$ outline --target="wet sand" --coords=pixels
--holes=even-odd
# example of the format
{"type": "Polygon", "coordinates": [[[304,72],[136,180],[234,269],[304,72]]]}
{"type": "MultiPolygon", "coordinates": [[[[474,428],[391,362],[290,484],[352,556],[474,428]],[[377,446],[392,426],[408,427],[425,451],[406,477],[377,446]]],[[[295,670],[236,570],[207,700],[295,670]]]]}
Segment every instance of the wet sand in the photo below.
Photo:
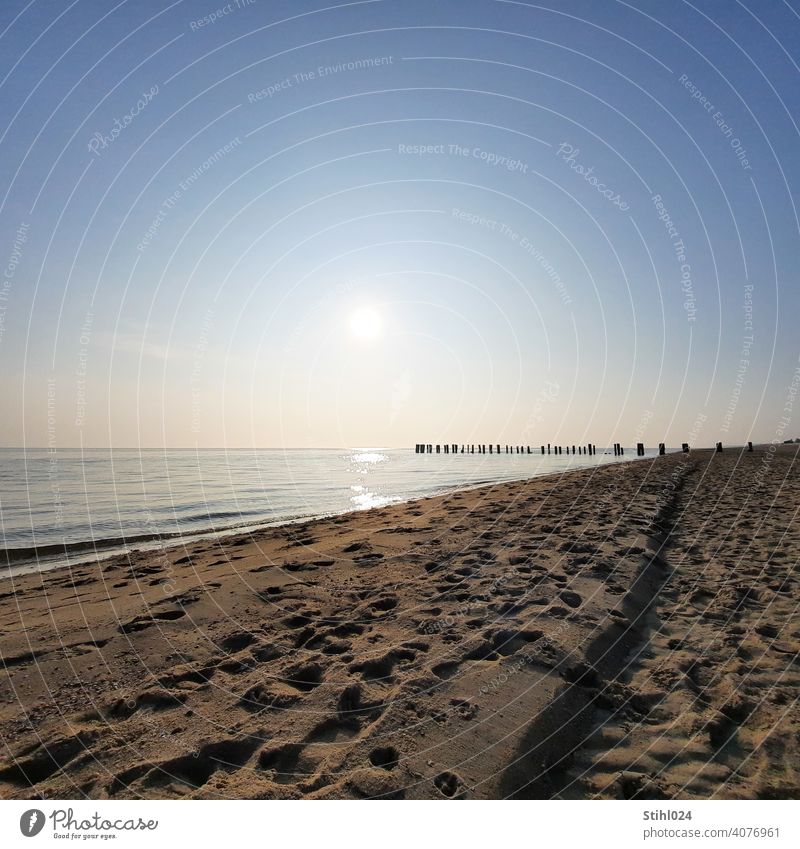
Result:
{"type": "Polygon", "coordinates": [[[798,509],[800,502],[797,447],[777,446],[774,454],[699,451],[483,488],[246,535],[121,556],[60,571],[0,581],[0,798],[53,798],[799,798],[800,792],[798,509]]]}

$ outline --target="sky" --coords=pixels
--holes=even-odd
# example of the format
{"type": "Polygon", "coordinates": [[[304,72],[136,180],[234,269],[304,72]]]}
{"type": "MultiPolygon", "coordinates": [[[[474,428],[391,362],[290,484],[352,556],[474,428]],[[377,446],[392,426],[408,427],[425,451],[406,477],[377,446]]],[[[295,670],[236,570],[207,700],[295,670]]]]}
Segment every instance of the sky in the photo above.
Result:
{"type": "Polygon", "coordinates": [[[0,13],[0,445],[60,447],[403,447],[425,442],[713,444],[780,441],[800,435],[799,223],[800,2],[518,2],[510,0],[365,0],[361,2],[4,0],[0,13]]]}

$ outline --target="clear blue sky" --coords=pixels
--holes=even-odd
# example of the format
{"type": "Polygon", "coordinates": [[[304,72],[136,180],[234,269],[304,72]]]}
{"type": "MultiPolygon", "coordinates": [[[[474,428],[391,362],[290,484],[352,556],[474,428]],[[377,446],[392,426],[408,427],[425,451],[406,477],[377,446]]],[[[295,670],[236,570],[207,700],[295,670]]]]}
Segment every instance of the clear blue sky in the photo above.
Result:
{"type": "Polygon", "coordinates": [[[798,386],[800,118],[800,4],[785,2],[414,2],[154,2],[4,0],[0,14],[0,147],[0,373],[2,445],[283,446],[410,445],[418,441],[693,443],[764,441],[800,436],[792,397],[798,386]]]}

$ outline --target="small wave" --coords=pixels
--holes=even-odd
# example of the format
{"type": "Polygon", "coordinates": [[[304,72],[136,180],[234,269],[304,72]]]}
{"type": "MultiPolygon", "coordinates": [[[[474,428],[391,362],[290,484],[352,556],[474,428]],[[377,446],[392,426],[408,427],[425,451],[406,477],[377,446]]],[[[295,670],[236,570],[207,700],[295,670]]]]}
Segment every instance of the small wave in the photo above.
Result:
{"type": "Polygon", "coordinates": [[[165,534],[151,533],[138,535],[74,542],[53,543],[35,546],[5,549],[0,549],[0,564],[10,565],[32,560],[48,559],[73,553],[91,552],[96,550],[117,547],[123,547],[134,543],[147,542],[162,539],[173,539],[182,535],[178,533],[169,533],[165,534]]]}

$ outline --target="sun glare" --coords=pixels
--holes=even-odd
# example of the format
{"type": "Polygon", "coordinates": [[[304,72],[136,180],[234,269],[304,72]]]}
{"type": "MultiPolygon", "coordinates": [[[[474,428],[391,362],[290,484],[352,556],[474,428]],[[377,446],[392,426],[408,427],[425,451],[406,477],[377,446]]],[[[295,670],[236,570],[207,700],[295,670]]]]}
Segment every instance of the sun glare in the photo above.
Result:
{"type": "Polygon", "coordinates": [[[363,339],[374,339],[380,335],[382,327],[381,316],[374,308],[368,307],[362,307],[355,311],[350,318],[350,328],[353,335],[358,338],[363,339]]]}

